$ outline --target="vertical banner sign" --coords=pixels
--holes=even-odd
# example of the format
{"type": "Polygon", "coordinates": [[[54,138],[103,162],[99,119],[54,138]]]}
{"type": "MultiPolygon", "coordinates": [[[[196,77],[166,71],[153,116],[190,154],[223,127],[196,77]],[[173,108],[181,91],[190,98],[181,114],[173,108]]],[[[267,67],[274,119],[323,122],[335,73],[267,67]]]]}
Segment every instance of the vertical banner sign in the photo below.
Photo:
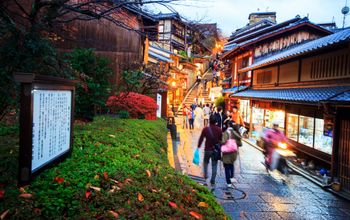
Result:
{"type": "Polygon", "coordinates": [[[157,95],[157,105],[158,107],[156,115],[157,113],[157,117],[161,118],[161,114],[162,104],[162,94],[161,96],[158,92],[157,95]]]}
{"type": "Polygon", "coordinates": [[[20,120],[19,162],[18,185],[24,185],[29,184],[31,179],[38,173],[46,168],[50,165],[61,161],[70,155],[72,147],[73,138],[73,117],[74,109],[75,81],[54,77],[23,73],[19,73],[14,75],[16,81],[21,83],[21,97],[20,120]]]}

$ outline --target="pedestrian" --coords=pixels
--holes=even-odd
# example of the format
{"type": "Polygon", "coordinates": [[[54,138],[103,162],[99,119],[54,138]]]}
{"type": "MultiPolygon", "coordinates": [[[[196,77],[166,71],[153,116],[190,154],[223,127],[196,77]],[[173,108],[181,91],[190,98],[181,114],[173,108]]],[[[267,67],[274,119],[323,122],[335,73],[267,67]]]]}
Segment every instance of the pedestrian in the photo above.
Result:
{"type": "Polygon", "coordinates": [[[173,112],[173,116],[176,117],[176,114],[174,105],[171,105],[171,111],[173,112]]]}
{"type": "Polygon", "coordinates": [[[211,186],[215,188],[215,182],[217,171],[217,167],[218,159],[216,156],[214,149],[215,149],[215,145],[219,143],[222,139],[222,131],[219,127],[215,126],[216,120],[214,116],[211,116],[209,120],[209,126],[204,128],[203,129],[200,136],[197,147],[200,148],[205,137],[204,159],[203,162],[204,174],[204,178],[208,180],[208,167],[209,161],[211,161],[212,169],[212,173],[210,181],[211,186]]]}
{"type": "Polygon", "coordinates": [[[198,98],[202,97],[203,88],[203,84],[201,83],[199,83],[197,91],[197,96],[198,98]]]}
{"type": "Polygon", "coordinates": [[[228,109],[226,113],[227,118],[225,119],[224,123],[226,126],[228,122],[233,120],[232,119],[231,113],[228,109]]]}
{"type": "Polygon", "coordinates": [[[241,126],[244,126],[244,121],[239,111],[238,112],[238,107],[236,106],[234,106],[232,110],[231,116],[232,120],[235,124],[237,124],[241,126]]]}
{"type": "Polygon", "coordinates": [[[195,118],[194,122],[194,126],[196,129],[200,129],[203,128],[203,121],[204,116],[203,109],[202,110],[201,105],[200,105],[194,110],[195,118]]]}
{"type": "Polygon", "coordinates": [[[209,104],[205,104],[207,105],[203,108],[204,120],[204,127],[208,126],[209,124],[209,119],[211,111],[210,110],[209,104]]]}
{"type": "Polygon", "coordinates": [[[234,177],[234,163],[237,158],[239,152],[238,148],[242,146],[242,138],[239,133],[238,126],[231,121],[228,121],[227,125],[227,129],[223,134],[222,141],[222,145],[223,143],[221,150],[223,155],[222,156],[223,165],[225,170],[225,174],[227,186],[228,188],[232,188],[232,183],[238,182],[237,181],[234,177]]]}
{"type": "Polygon", "coordinates": [[[224,123],[225,119],[226,121],[227,116],[223,113],[223,109],[222,106],[218,106],[217,108],[217,112],[215,114],[216,121],[216,125],[224,131],[226,130],[226,125],[224,123]]]}
{"type": "Polygon", "coordinates": [[[204,79],[204,90],[207,91],[207,81],[208,83],[207,79],[204,79]]]}
{"type": "Polygon", "coordinates": [[[195,98],[193,103],[190,107],[193,109],[191,110],[195,110],[197,106],[197,98],[195,98]]]}
{"type": "Polygon", "coordinates": [[[188,106],[187,108],[186,104],[183,104],[182,114],[183,116],[183,130],[184,128],[188,129],[188,123],[189,125],[188,117],[188,113],[187,115],[188,110],[188,106]]]}
{"type": "Polygon", "coordinates": [[[234,137],[232,122],[228,122],[228,128],[223,134],[222,140],[222,144],[223,144],[221,148],[223,165],[225,170],[225,174],[227,186],[229,188],[233,188],[232,184],[234,180],[233,181],[234,175],[234,163],[237,157],[238,151],[238,147],[234,137]]]}
{"type": "Polygon", "coordinates": [[[189,126],[190,130],[193,130],[194,128],[194,121],[195,117],[194,112],[192,108],[190,108],[188,112],[189,126]]]}

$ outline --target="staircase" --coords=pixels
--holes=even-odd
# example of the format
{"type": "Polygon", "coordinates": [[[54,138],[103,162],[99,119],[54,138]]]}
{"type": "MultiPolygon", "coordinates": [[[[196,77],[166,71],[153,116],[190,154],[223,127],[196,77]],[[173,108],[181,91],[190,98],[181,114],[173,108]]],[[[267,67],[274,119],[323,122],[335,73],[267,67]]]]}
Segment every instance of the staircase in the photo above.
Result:
{"type": "MultiPolygon", "coordinates": [[[[186,96],[182,103],[179,107],[178,112],[177,110],[177,115],[182,115],[182,107],[184,103],[187,107],[190,107],[194,102],[195,98],[197,98],[198,86],[197,84],[196,86],[192,88],[186,96]]],[[[198,97],[198,103],[207,104],[207,103],[211,103],[211,101],[209,97],[209,91],[204,89],[204,84],[203,87],[202,96],[200,97],[198,97]],[[204,102],[202,101],[204,98],[204,102]]],[[[212,79],[212,76],[211,71],[208,71],[203,75],[201,84],[202,83],[204,82],[204,79],[207,79],[208,83],[209,84],[212,79]]]]}

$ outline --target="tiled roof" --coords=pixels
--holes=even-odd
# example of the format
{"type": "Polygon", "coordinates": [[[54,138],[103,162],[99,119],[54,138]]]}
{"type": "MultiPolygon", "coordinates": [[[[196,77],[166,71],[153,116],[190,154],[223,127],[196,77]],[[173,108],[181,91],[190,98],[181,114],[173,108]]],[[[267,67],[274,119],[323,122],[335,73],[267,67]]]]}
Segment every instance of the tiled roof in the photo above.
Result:
{"type": "Polygon", "coordinates": [[[159,54],[155,53],[151,51],[148,51],[149,56],[154,58],[158,60],[163,62],[167,62],[171,63],[174,62],[170,59],[166,57],[159,54]]]}
{"type": "MultiPolygon", "coordinates": [[[[342,94],[349,93],[350,89],[350,86],[341,86],[337,87],[332,87],[310,88],[301,88],[281,89],[261,90],[257,90],[251,89],[236,93],[231,95],[231,97],[250,98],[272,100],[281,101],[298,102],[313,103],[317,103],[323,101],[337,101],[336,98],[339,97],[343,98],[342,94]]],[[[350,102],[350,94],[343,97],[348,99],[346,100],[350,102]]]]}
{"type": "Polygon", "coordinates": [[[332,98],[333,99],[329,99],[332,101],[339,102],[350,102],[350,91],[346,91],[348,92],[345,92],[337,96],[332,98]]]}
{"type": "Polygon", "coordinates": [[[179,19],[180,17],[178,13],[159,13],[157,14],[151,15],[157,19],[164,19],[171,18],[175,18],[179,19]]]}
{"type": "Polygon", "coordinates": [[[340,32],[315,40],[307,42],[307,43],[296,46],[290,49],[261,60],[257,62],[252,65],[240,70],[240,72],[243,72],[251,70],[283,61],[302,55],[316,51],[327,47],[336,45],[337,44],[346,42],[350,42],[350,29],[347,29],[340,32]]]}
{"type": "Polygon", "coordinates": [[[222,89],[224,90],[221,92],[226,93],[235,93],[239,91],[241,91],[247,89],[247,86],[239,86],[239,89],[238,86],[234,86],[234,87],[226,89],[222,89]]]}
{"type": "Polygon", "coordinates": [[[269,20],[265,19],[262,20],[251,25],[248,25],[240,29],[235,32],[234,31],[230,37],[230,39],[231,39],[239,35],[243,35],[242,34],[252,30],[254,30],[262,26],[266,25],[270,26],[275,25],[275,23],[269,20]]]}

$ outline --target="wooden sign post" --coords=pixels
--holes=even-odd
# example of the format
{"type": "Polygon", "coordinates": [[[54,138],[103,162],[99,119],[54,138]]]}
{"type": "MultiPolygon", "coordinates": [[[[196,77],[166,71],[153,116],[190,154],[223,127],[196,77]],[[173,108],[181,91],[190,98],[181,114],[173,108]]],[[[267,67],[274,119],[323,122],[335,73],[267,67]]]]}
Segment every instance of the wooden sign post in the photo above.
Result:
{"type": "Polygon", "coordinates": [[[75,81],[54,77],[31,74],[25,74],[19,73],[14,75],[16,81],[21,83],[20,104],[20,136],[18,185],[25,185],[29,183],[33,176],[51,164],[62,160],[71,154],[73,139],[73,124],[74,108],[75,86],[75,81]]]}

